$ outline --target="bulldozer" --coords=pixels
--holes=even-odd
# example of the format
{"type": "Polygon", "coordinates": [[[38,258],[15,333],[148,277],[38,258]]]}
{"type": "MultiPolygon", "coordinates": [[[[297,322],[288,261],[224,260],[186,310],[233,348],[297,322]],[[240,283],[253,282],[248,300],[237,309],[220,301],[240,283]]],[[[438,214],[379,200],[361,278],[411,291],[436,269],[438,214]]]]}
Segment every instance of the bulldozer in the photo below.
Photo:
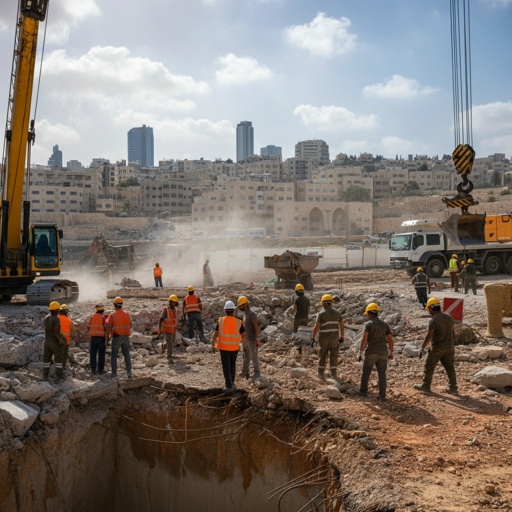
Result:
{"type": "Polygon", "coordinates": [[[264,257],[264,268],[274,269],[277,277],[275,284],[275,289],[293,289],[298,282],[303,285],[306,290],[313,290],[313,279],[311,273],[319,264],[319,256],[315,256],[303,255],[299,253],[287,250],[280,255],[264,257]]]}

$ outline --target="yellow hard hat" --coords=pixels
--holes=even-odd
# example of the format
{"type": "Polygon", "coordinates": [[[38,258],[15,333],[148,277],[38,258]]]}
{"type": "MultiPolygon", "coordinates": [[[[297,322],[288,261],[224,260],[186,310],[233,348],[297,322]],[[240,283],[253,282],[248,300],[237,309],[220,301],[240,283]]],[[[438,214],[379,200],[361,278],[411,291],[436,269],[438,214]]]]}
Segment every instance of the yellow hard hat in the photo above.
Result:
{"type": "Polygon", "coordinates": [[[173,294],[169,296],[168,300],[169,302],[172,301],[178,303],[179,301],[178,297],[174,294],[173,294]]]}
{"type": "Polygon", "coordinates": [[[157,262],[159,261],[155,262],[155,266],[159,266],[159,262],[157,262]]]}
{"type": "Polygon", "coordinates": [[[425,309],[429,309],[428,308],[436,305],[440,305],[441,304],[438,298],[433,297],[429,299],[428,298],[427,304],[425,309]]]}
{"type": "Polygon", "coordinates": [[[458,258],[457,254],[453,253],[455,254],[452,254],[452,258],[458,259],[458,258]]]}
{"type": "Polygon", "coordinates": [[[463,260],[460,262],[462,266],[465,266],[465,261],[463,260]]]}
{"type": "Polygon", "coordinates": [[[116,304],[123,304],[124,302],[125,301],[121,298],[123,297],[118,296],[114,299],[113,303],[116,304]]]}
{"type": "Polygon", "coordinates": [[[244,296],[240,296],[237,301],[237,307],[239,307],[249,303],[248,299],[244,296]]]}
{"type": "Polygon", "coordinates": [[[48,309],[51,311],[60,310],[61,308],[60,303],[56,301],[52,301],[49,305],[48,309]]]}
{"type": "Polygon", "coordinates": [[[304,286],[300,283],[298,283],[295,287],[295,291],[303,291],[305,290],[304,286]]]}
{"type": "Polygon", "coordinates": [[[467,261],[467,263],[474,263],[473,259],[469,258],[467,261]]]}
{"type": "Polygon", "coordinates": [[[187,288],[188,292],[191,292],[195,290],[194,286],[193,285],[189,285],[187,288]]]}
{"type": "Polygon", "coordinates": [[[329,294],[324,294],[321,299],[321,303],[328,302],[332,302],[333,300],[332,296],[329,294]]]}
{"type": "Polygon", "coordinates": [[[95,309],[98,311],[100,310],[104,310],[105,307],[103,303],[99,303],[95,305],[95,309]]]}
{"type": "Polygon", "coordinates": [[[207,263],[210,261],[209,257],[206,257],[205,260],[206,264],[207,263]]]}
{"type": "Polygon", "coordinates": [[[369,312],[376,313],[380,312],[380,308],[378,304],[374,303],[369,303],[367,306],[365,311],[364,314],[368,314],[369,312]]]}
{"type": "Polygon", "coordinates": [[[69,306],[66,304],[61,304],[60,306],[60,310],[69,310],[69,306]]]}
{"type": "Polygon", "coordinates": [[[423,269],[422,267],[418,267],[416,270],[418,271],[416,272],[420,272],[424,270],[423,269]]]}

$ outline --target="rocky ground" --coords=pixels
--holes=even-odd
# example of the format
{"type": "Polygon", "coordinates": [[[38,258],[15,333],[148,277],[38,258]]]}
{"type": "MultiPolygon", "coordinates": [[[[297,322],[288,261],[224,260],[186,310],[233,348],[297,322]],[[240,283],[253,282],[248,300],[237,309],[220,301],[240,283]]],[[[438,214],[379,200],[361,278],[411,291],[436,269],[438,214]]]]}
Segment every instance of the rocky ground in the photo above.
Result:
{"type": "MultiPolygon", "coordinates": [[[[299,409],[342,419],[349,426],[346,444],[355,446],[366,472],[343,470],[342,449],[335,443],[318,440],[318,446],[340,470],[340,478],[357,498],[352,510],[476,511],[496,509],[512,511],[511,448],[512,430],[512,320],[504,319],[504,338],[487,338],[486,298],[480,286],[477,296],[454,294],[447,286],[448,278],[437,280],[433,295],[441,299],[455,296],[464,298],[464,323],[457,331],[456,364],[460,395],[449,395],[442,390],[447,383],[444,371],[440,365],[435,374],[432,394],[426,395],[413,390],[412,385],[421,381],[423,361],[417,359],[417,347],[424,337],[429,316],[416,302],[413,288],[405,273],[384,269],[315,274],[316,291],[310,294],[314,313],[320,309],[319,298],[325,291],[337,295],[341,300],[336,306],[344,316],[346,328],[345,339],[340,353],[339,380],[317,378],[317,354],[305,345],[300,352],[291,331],[291,321],[285,314],[294,293],[253,284],[235,283],[200,291],[204,307],[205,327],[209,338],[225,301],[246,294],[257,314],[262,328],[260,359],[262,363],[262,377],[257,380],[237,379],[238,393],[248,393],[252,405],[268,410],[299,409]],[[391,326],[395,341],[395,357],[388,365],[388,401],[377,401],[376,375],[372,375],[369,399],[355,395],[362,368],[356,357],[365,317],[362,313],[367,302],[379,302],[383,317],[391,326]],[[475,376],[488,366],[503,368],[503,375],[475,376]]],[[[0,307],[0,406],[20,400],[34,412],[29,419],[18,420],[9,408],[0,414],[0,451],[23,449],[27,429],[51,429],[76,405],[94,404],[97,398],[107,393],[114,401],[119,393],[157,381],[202,390],[213,388],[222,393],[223,382],[219,355],[210,353],[209,346],[184,337],[186,329],[182,327],[174,365],[169,365],[162,351],[162,341],[157,334],[158,317],[168,295],[173,292],[183,297],[183,290],[122,289],[109,292],[105,301],[108,309],[112,297],[120,293],[125,299],[125,307],[133,316],[136,332],[132,337],[133,380],[128,381],[120,359],[119,381],[113,381],[109,376],[91,377],[88,365],[88,343],[85,324],[93,310],[94,302],[80,302],[71,306],[71,314],[79,330],[75,345],[70,350],[70,361],[65,381],[59,384],[42,382],[42,319],[47,312],[44,308],[17,303],[0,307]]]]}

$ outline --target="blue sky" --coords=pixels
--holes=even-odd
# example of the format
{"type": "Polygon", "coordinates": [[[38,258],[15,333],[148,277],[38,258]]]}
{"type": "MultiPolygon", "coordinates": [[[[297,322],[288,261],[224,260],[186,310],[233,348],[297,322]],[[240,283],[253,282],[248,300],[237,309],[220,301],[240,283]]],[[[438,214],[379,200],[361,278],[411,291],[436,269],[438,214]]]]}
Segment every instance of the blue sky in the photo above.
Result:
{"type": "MultiPolygon", "coordinates": [[[[95,156],[112,160],[127,159],[126,134],[131,127],[147,124],[155,129],[155,158],[235,158],[235,125],[242,120],[252,120],[255,132],[255,151],[268,144],[283,146],[283,158],[293,156],[296,141],[319,138],[329,143],[331,159],[341,152],[356,155],[366,151],[390,157],[411,154],[440,155],[454,150],[449,5],[448,0],[171,0],[152,0],[124,3],[114,0],[51,0],[37,119],[37,141],[33,151],[33,163],[46,164],[54,144],[59,144],[65,162],[74,158],[87,166],[95,156]]],[[[512,156],[512,0],[474,0],[471,4],[472,25],[473,117],[474,147],[478,157],[498,152],[512,156]]],[[[4,50],[0,56],[0,114],[5,119],[17,1],[0,2],[0,43],[4,50]]]]}

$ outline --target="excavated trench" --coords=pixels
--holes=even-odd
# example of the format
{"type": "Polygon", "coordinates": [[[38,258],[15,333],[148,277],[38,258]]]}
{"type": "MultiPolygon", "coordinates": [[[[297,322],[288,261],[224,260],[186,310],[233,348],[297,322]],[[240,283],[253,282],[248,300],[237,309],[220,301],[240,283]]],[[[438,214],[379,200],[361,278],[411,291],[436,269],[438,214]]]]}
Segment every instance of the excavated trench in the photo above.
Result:
{"type": "Polygon", "coordinates": [[[299,415],[249,408],[244,394],[231,396],[210,394],[181,396],[171,393],[156,393],[146,389],[129,392],[112,407],[112,403],[89,405],[73,409],[62,415],[58,425],[34,430],[26,437],[24,449],[0,453],[0,478],[2,485],[0,496],[0,510],[21,512],[30,510],[95,512],[105,510],[114,512],[169,511],[187,512],[206,511],[267,511],[344,510],[335,496],[339,483],[337,472],[312,445],[305,433],[310,431],[312,419],[299,415]]]}

